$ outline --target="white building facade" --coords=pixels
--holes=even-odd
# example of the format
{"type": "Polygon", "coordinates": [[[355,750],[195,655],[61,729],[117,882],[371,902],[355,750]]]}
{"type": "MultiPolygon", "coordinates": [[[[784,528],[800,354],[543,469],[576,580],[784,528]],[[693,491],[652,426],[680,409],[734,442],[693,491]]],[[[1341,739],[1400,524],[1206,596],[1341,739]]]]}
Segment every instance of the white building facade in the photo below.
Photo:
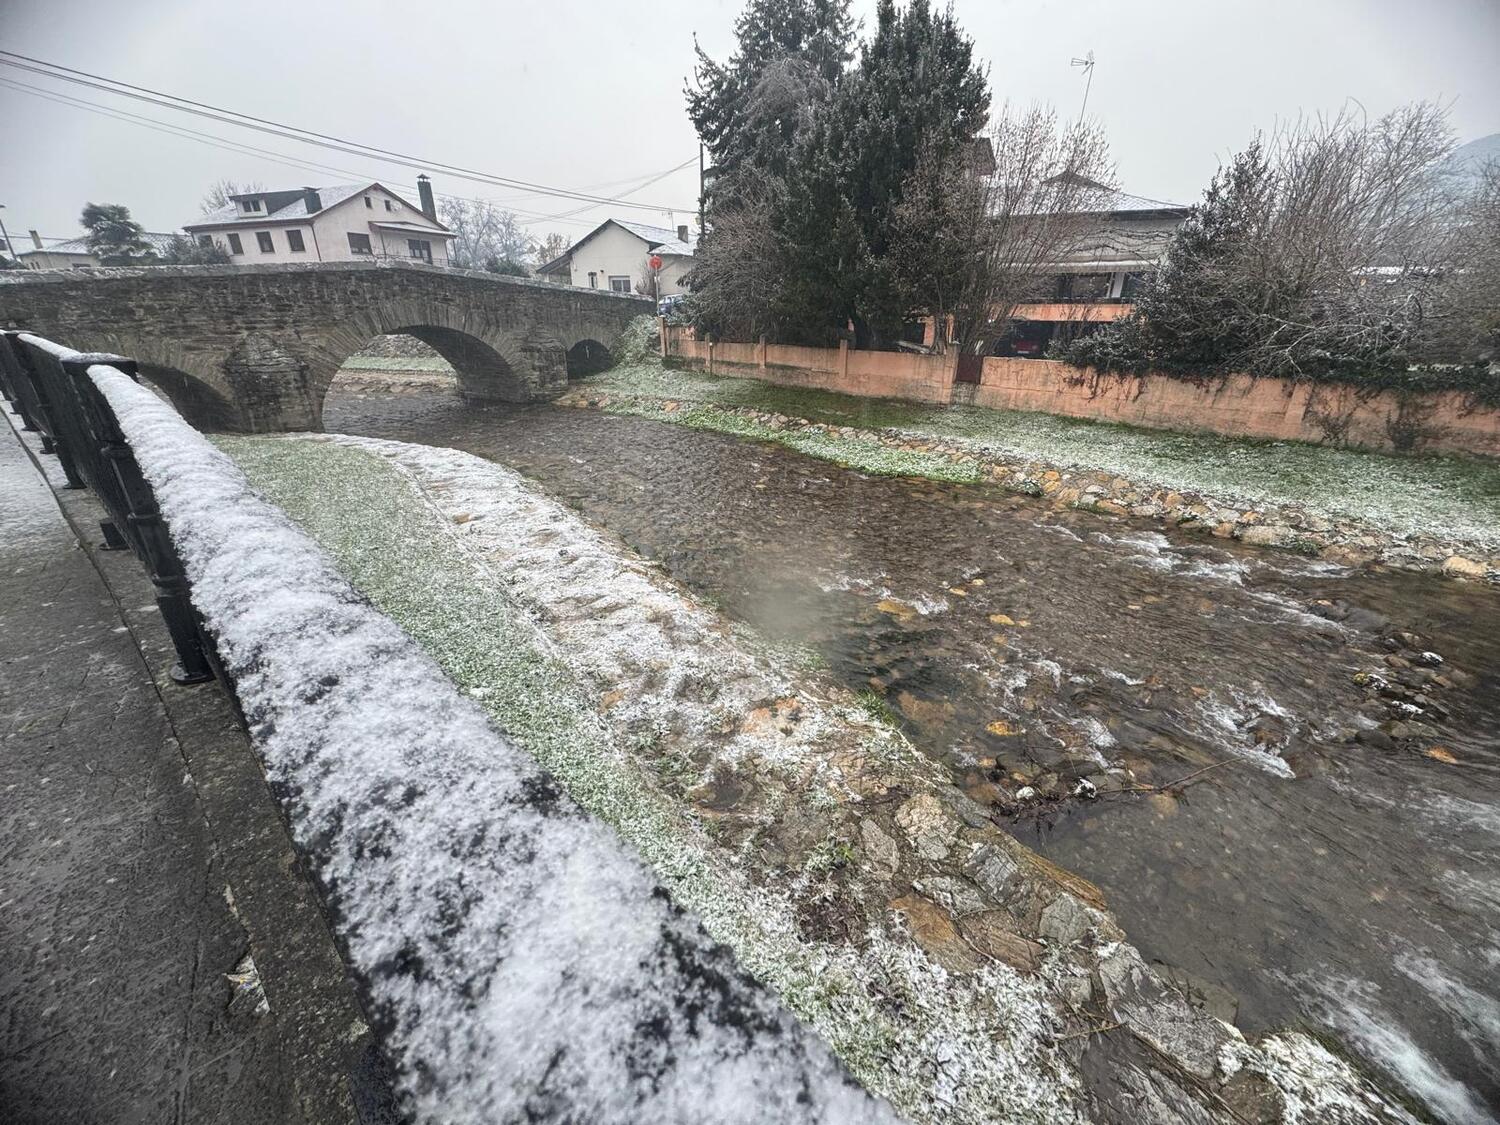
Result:
{"type": "Polygon", "coordinates": [[[685,224],[674,230],[614,219],[609,219],[576,243],[563,255],[539,268],[538,277],[554,283],[629,293],[641,293],[659,298],[684,292],[683,278],[692,267],[696,239],[685,224]],[[652,269],[652,258],[660,258],[660,268],[652,269]]]}
{"type": "MultiPolygon", "coordinates": [[[[94,268],[103,264],[89,248],[87,236],[63,240],[54,238],[49,244],[35,231],[28,231],[33,248],[16,253],[15,258],[27,268],[41,270],[94,268]]],[[[141,239],[159,255],[164,255],[170,250],[174,236],[170,233],[144,232],[141,239]]]]}
{"type": "Polygon", "coordinates": [[[232,263],[244,265],[315,261],[357,261],[380,257],[449,265],[452,234],[437,219],[430,185],[424,176],[417,181],[422,206],[415,206],[378,182],[240,194],[219,210],[183,227],[189,236],[201,243],[217,243],[229,254],[232,263]]]}

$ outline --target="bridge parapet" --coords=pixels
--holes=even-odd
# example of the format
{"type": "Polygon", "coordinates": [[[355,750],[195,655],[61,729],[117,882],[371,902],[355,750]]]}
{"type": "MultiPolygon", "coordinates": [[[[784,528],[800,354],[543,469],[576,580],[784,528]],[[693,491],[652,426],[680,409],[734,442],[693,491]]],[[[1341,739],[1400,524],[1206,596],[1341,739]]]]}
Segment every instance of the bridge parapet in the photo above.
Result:
{"type": "Polygon", "coordinates": [[[408,333],[431,345],[455,367],[461,392],[473,401],[543,402],[566,389],[569,350],[588,342],[579,352],[597,362],[599,349],[613,349],[629,320],[653,309],[646,298],[417,263],[378,260],[369,262],[222,266],[113,267],[72,271],[14,271],[0,275],[0,324],[73,341],[85,348],[135,356],[142,375],[162,389],[194,424],[213,429],[257,432],[320,429],[323,399],[344,360],[378,334],[408,333]]]}

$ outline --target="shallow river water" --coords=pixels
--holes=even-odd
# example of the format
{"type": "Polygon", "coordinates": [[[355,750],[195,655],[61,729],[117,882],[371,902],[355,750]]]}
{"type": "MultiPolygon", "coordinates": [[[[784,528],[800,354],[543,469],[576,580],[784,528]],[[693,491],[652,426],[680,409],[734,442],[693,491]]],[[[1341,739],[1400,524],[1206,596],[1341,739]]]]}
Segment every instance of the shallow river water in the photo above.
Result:
{"type": "Polygon", "coordinates": [[[1442,1121],[1488,1121],[1500,1116],[1500,589],[1394,572],[1359,571],[1170,532],[1142,521],[1050,509],[992,488],[862,476],[781,448],[654,422],[545,406],[475,411],[450,395],[337,393],[326,405],[326,429],[456,447],[514,467],[767,639],[804,648],[846,683],[886,702],[917,746],[949,766],[958,782],[1028,845],[1100,885],[1132,940],[1210,1009],[1251,1034],[1292,1025],[1326,1030],[1442,1121]]]}

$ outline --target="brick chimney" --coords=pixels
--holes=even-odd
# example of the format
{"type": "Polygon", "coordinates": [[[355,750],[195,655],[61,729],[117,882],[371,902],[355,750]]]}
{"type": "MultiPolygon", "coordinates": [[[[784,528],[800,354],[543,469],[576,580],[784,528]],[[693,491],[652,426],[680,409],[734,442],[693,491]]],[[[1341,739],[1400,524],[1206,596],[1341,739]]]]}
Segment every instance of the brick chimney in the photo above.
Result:
{"type": "Polygon", "coordinates": [[[306,211],[309,215],[314,214],[321,210],[321,201],[317,189],[304,186],[303,191],[303,197],[306,211]]]}
{"type": "Polygon", "coordinates": [[[433,192],[429,178],[424,174],[418,174],[417,184],[421,210],[425,216],[434,222],[438,222],[433,192]]]}
{"type": "Polygon", "coordinates": [[[689,243],[689,227],[684,224],[677,226],[677,232],[678,240],[684,243],[689,243]]]}

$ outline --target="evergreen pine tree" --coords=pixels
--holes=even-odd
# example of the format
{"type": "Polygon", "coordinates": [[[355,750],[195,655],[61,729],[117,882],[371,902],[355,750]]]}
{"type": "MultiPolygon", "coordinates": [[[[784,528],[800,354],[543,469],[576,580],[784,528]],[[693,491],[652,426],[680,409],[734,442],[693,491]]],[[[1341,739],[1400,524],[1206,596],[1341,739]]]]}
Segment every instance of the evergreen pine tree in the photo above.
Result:
{"type": "Polygon", "coordinates": [[[825,100],[840,81],[853,53],[855,25],[849,13],[849,0],[752,0],[735,24],[737,49],[724,64],[716,63],[698,46],[695,83],[686,89],[689,116],[709,152],[715,171],[715,187],[709,194],[709,210],[717,199],[731,195],[736,175],[746,164],[781,177],[797,130],[808,109],[825,100]]]}
{"type": "Polygon", "coordinates": [[[928,0],[914,0],[902,10],[892,0],[880,0],[875,32],[861,50],[858,68],[840,85],[827,109],[825,126],[808,132],[796,155],[797,173],[789,180],[789,222],[803,230],[789,233],[797,257],[812,260],[818,255],[818,225],[824,223],[843,268],[856,271],[841,287],[853,293],[846,312],[860,347],[880,346],[896,339],[915,298],[891,254],[894,221],[906,184],[924,155],[944,161],[970,146],[987,120],[990,99],[985,72],[973,61],[973,45],[947,10],[935,14],[928,0]],[[853,219],[850,232],[837,225],[841,219],[853,219]],[[821,183],[829,175],[836,183],[821,183]]]}

